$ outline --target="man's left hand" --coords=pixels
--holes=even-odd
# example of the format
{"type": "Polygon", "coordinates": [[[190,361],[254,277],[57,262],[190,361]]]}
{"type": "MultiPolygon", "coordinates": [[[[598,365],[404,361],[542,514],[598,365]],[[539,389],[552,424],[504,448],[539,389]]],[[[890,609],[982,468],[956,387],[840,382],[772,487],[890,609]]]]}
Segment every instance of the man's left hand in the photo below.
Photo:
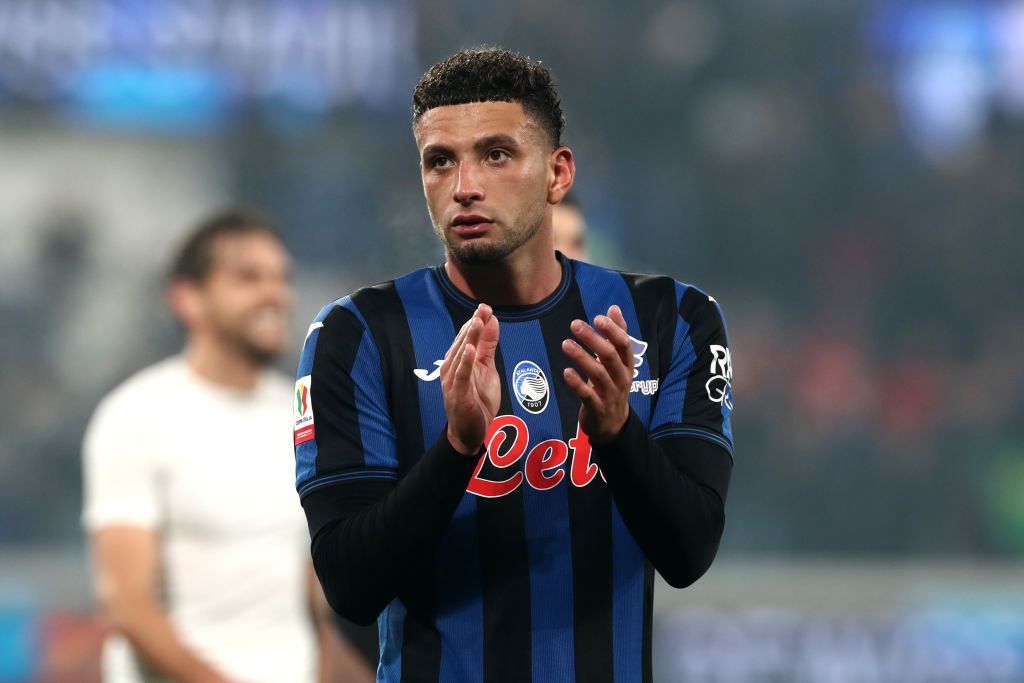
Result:
{"type": "Polygon", "coordinates": [[[607,315],[596,315],[593,327],[578,319],[571,323],[570,329],[583,346],[570,338],[562,342],[563,351],[588,376],[586,381],[572,367],[564,370],[564,378],[582,401],[579,417],[580,425],[593,444],[603,444],[614,440],[624,427],[630,412],[629,397],[633,374],[634,358],[626,323],[619,307],[613,304],[608,310],[607,315]]]}

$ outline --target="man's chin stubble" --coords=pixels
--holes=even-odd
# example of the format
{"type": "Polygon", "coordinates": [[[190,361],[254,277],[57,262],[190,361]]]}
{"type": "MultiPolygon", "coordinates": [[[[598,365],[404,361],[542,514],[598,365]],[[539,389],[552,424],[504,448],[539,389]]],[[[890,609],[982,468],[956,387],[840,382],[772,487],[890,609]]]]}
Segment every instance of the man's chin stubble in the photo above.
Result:
{"type": "Polygon", "coordinates": [[[505,235],[498,242],[486,241],[482,238],[473,239],[456,244],[450,239],[444,239],[447,252],[453,260],[463,265],[473,266],[493,264],[502,260],[511,254],[533,237],[538,232],[540,225],[538,221],[537,226],[527,234],[521,236],[518,240],[510,235],[505,235]]]}
{"type": "Polygon", "coordinates": [[[455,247],[449,246],[448,250],[453,260],[463,265],[475,266],[493,264],[505,258],[510,252],[507,248],[501,248],[505,245],[481,245],[480,248],[470,247],[468,249],[466,245],[455,247]]]}
{"type": "Polygon", "coordinates": [[[233,340],[236,353],[243,357],[251,364],[258,367],[266,367],[272,365],[281,355],[284,350],[283,348],[273,348],[259,344],[259,343],[243,337],[244,338],[237,338],[233,340]]]}

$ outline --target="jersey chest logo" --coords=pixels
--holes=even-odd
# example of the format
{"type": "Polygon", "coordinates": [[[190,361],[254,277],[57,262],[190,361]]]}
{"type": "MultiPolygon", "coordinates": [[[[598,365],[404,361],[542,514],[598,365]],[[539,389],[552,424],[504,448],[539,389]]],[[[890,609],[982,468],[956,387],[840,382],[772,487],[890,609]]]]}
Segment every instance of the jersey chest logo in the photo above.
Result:
{"type": "Polygon", "coordinates": [[[525,483],[536,490],[547,490],[555,487],[568,475],[570,483],[577,487],[587,486],[598,476],[605,480],[597,464],[591,462],[591,446],[587,436],[578,425],[576,435],[567,442],[556,439],[549,439],[536,444],[531,449],[529,430],[524,420],[514,415],[500,415],[492,421],[485,439],[486,453],[480,458],[466,491],[484,498],[499,498],[510,494],[525,483]],[[515,466],[526,458],[521,466],[515,466]]]}
{"type": "Polygon", "coordinates": [[[433,362],[435,367],[432,371],[427,369],[417,368],[413,370],[414,375],[420,380],[429,382],[438,379],[440,376],[440,370],[444,360],[438,360],[433,362]]]}
{"type": "Polygon", "coordinates": [[[512,374],[512,388],[515,395],[520,404],[524,409],[533,414],[538,414],[543,411],[548,403],[549,393],[549,387],[546,377],[540,367],[532,361],[525,360],[518,363],[515,367],[512,374]]]}

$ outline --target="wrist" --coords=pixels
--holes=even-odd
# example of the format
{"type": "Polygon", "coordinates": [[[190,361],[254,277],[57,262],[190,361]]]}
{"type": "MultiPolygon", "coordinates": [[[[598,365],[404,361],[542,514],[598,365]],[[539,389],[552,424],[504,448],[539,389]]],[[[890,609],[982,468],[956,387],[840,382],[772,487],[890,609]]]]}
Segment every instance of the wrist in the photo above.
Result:
{"type": "Polygon", "coordinates": [[[194,683],[228,683],[228,679],[201,660],[196,660],[190,670],[183,679],[194,683]]]}
{"type": "Polygon", "coordinates": [[[588,435],[589,440],[592,445],[597,445],[601,446],[610,444],[618,440],[625,430],[629,422],[631,411],[627,409],[624,417],[617,427],[614,427],[606,431],[598,432],[593,435],[588,435]]]}
{"type": "Polygon", "coordinates": [[[482,442],[475,444],[465,442],[457,436],[449,425],[447,429],[447,439],[454,450],[467,457],[476,457],[479,455],[483,445],[482,442]]]}

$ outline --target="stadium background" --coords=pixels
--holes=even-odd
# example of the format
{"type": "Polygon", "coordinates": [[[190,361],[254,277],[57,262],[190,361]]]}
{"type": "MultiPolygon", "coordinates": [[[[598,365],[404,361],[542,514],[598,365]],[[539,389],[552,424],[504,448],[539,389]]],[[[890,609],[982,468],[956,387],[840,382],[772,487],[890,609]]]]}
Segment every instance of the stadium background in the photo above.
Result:
{"type": "Polygon", "coordinates": [[[96,400],[128,374],[174,350],[180,338],[160,295],[167,253],[198,216],[228,200],[253,202],[277,217],[298,265],[294,349],[281,364],[290,373],[305,326],[322,303],[360,284],[374,282],[443,258],[426,218],[409,124],[409,93],[423,68],[459,48],[490,41],[541,59],[555,72],[568,120],[565,141],[577,153],[577,190],[592,230],[592,261],[620,268],[665,273],[713,292],[727,313],[735,364],[737,458],[721,555],[709,575],[687,591],[658,590],[655,665],[658,681],[1024,681],[1024,309],[1024,1],[708,0],[562,3],[534,0],[328,1],[0,0],[0,488],[0,681],[93,681],[100,626],[93,617],[82,532],[79,439],[96,400]]]}

